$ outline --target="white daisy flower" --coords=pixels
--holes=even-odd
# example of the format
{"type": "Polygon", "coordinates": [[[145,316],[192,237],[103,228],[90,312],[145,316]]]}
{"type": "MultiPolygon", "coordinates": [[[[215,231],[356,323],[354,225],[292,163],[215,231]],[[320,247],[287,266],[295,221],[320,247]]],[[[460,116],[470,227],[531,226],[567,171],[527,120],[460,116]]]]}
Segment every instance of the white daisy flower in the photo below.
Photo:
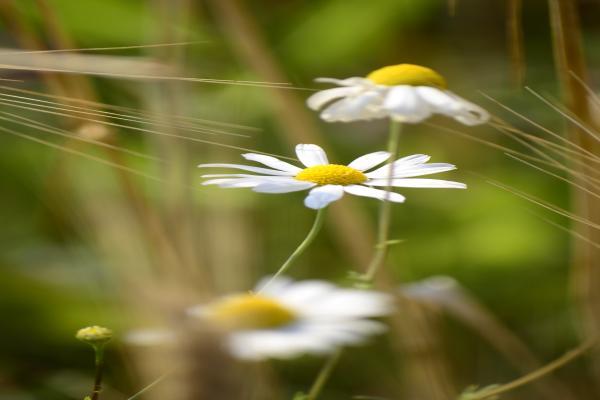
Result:
{"type": "Polygon", "coordinates": [[[256,293],[247,293],[228,296],[205,305],[196,306],[189,309],[189,315],[214,323],[224,329],[226,345],[235,357],[246,360],[260,360],[268,358],[286,359],[305,354],[328,354],[342,346],[362,344],[371,335],[386,331],[385,324],[368,319],[387,315],[392,311],[392,301],[390,296],[380,293],[362,290],[339,288],[327,282],[314,280],[298,282],[280,277],[263,281],[257,285],[256,293]]]}
{"type": "Polygon", "coordinates": [[[256,173],[261,175],[243,174],[220,174],[202,175],[210,180],[204,181],[203,185],[217,185],[223,188],[248,188],[261,193],[286,193],[311,189],[303,204],[313,209],[320,209],[341,198],[345,193],[399,203],[404,202],[405,197],[397,193],[375,188],[388,186],[418,188],[454,188],[465,189],[466,185],[458,182],[434,179],[411,178],[413,177],[454,170],[455,165],[444,163],[426,163],[431,158],[427,155],[417,154],[404,157],[375,169],[374,168],[385,161],[391,156],[389,152],[381,151],[367,154],[356,159],[347,165],[330,164],[323,148],[313,144],[300,144],[296,146],[296,155],[305,168],[301,168],[267,155],[250,153],[241,155],[248,160],[258,162],[270,168],[238,164],[200,164],[201,168],[215,167],[232,168],[256,173]]]}
{"type": "Polygon", "coordinates": [[[479,106],[467,101],[446,89],[447,85],[443,77],[431,69],[421,66],[409,64],[400,64],[381,68],[370,73],[365,77],[353,77],[341,80],[330,78],[317,78],[318,82],[334,83],[340,87],[319,91],[308,98],[307,103],[312,110],[321,110],[321,118],[329,122],[346,122],[389,117],[402,123],[419,123],[433,114],[440,114],[448,116],[466,125],[475,125],[485,123],[489,118],[489,114],[479,106]]]}

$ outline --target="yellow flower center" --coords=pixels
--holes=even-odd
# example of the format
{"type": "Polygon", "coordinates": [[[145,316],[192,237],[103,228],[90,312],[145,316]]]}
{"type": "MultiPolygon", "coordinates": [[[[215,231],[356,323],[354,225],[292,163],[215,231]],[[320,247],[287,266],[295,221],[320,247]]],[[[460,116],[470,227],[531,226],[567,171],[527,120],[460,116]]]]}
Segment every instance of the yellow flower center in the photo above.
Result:
{"type": "Polygon", "coordinates": [[[399,65],[388,66],[378,69],[368,74],[366,78],[377,84],[388,86],[404,85],[419,86],[429,86],[441,88],[446,88],[447,86],[445,79],[435,71],[429,68],[417,65],[409,64],[397,64],[399,65]]]}
{"type": "Polygon", "coordinates": [[[297,180],[313,182],[319,185],[344,185],[359,184],[364,182],[368,179],[363,173],[353,168],[347,166],[334,164],[330,164],[326,165],[318,165],[309,167],[304,169],[295,176],[297,180]]]}
{"type": "Polygon", "coordinates": [[[209,315],[219,324],[228,329],[240,330],[247,329],[263,329],[281,327],[289,324],[295,321],[297,317],[294,312],[278,302],[272,299],[263,296],[251,294],[243,294],[227,298],[217,302],[209,308],[209,315]]]}

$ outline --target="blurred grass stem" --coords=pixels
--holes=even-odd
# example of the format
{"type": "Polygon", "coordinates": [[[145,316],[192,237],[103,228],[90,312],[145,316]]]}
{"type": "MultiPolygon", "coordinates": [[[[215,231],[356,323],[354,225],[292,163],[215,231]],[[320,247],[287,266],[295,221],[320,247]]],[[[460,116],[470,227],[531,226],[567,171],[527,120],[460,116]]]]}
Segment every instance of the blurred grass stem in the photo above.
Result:
{"type": "Polygon", "coordinates": [[[363,278],[366,282],[371,282],[379,269],[384,262],[387,255],[389,244],[389,234],[391,219],[391,213],[392,203],[388,200],[393,178],[393,162],[397,159],[399,150],[398,150],[401,131],[401,123],[393,120],[390,120],[390,129],[387,147],[388,152],[391,154],[391,160],[388,181],[386,187],[386,198],[381,204],[379,212],[376,251],[371,261],[368,266],[363,278]]]}
{"type": "MultiPolygon", "coordinates": [[[[574,116],[579,123],[569,126],[567,131],[571,140],[594,155],[600,154],[600,146],[596,137],[589,134],[583,127],[595,127],[595,123],[587,94],[581,82],[587,82],[589,76],[587,67],[581,28],[578,3],[573,1],[548,0],[550,22],[556,71],[564,102],[570,115],[574,116]],[[579,76],[579,81],[574,78],[579,76]]],[[[590,241],[577,241],[573,243],[573,252],[571,271],[574,293],[579,304],[584,333],[588,337],[597,337],[600,333],[600,294],[597,289],[600,279],[598,264],[600,253],[591,243],[600,243],[600,232],[586,224],[578,223],[574,227],[578,234],[587,237],[590,241]]],[[[588,193],[575,187],[572,191],[572,201],[576,213],[594,225],[600,224],[600,202],[588,193]]],[[[594,371],[595,397],[600,396],[600,388],[598,384],[600,373],[600,352],[594,351],[592,355],[592,367],[594,371]]],[[[589,177],[596,175],[596,170],[591,171],[584,168],[578,168],[577,172],[583,175],[577,178],[580,184],[593,191],[593,187],[589,184],[589,177]]]]}
{"type": "Polygon", "coordinates": [[[594,347],[598,342],[598,337],[594,337],[582,343],[577,347],[569,351],[555,360],[532,372],[508,383],[499,386],[493,389],[487,390],[479,395],[474,395],[469,399],[474,400],[481,400],[495,398],[500,395],[513,390],[542,378],[556,370],[566,365],[586,352],[594,347]]]}
{"type": "Polygon", "coordinates": [[[325,209],[319,209],[317,211],[315,219],[311,228],[309,232],[305,238],[292,254],[288,258],[279,269],[265,285],[261,288],[259,292],[263,290],[269,286],[272,282],[274,280],[282,274],[286,272],[291,265],[308,247],[313,241],[321,229],[324,221],[325,209]]]}
{"type": "Polygon", "coordinates": [[[161,382],[166,378],[171,375],[173,371],[169,371],[159,377],[146,386],[136,393],[131,396],[131,397],[127,398],[127,400],[132,400],[137,399],[142,395],[155,386],[161,382]]]}
{"type": "Polygon", "coordinates": [[[337,350],[329,359],[323,367],[319,373],[312,386],[306,398],[308,400],[316,400],[330,376],[340,358],[342,354],[342,350],[337,350]]]}

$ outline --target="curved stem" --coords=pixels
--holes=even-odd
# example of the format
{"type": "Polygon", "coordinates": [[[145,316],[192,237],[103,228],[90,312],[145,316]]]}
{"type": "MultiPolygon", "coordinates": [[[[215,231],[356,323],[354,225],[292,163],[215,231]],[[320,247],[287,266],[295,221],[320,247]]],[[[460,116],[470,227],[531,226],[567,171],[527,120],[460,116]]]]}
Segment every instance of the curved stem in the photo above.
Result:
{"type": "Polygon", "coordinates": [[[340,358],[342,354],[342,350],[340,349],[333,354],[322,368],[314,382],[306,398],[308,400],[316,400],[321,391],[325,385],[340,358]]]}
{"type": "Polygon", "coordinates": [[[398,149],[401,130],[401,123],[390,119],[390,130],[387,148],[391,155],[392,162],[389,165],[388,183],[385,189],[388,193],[385,200],[381,203],[379,214],[376,249],[375,253],[367,268],[366,273],[362,276],[365,281],[372,281],[378,270],[384,262],[387,255],[389,244],[389,231],[391,219],[391,203],[388,199],[392,186],[391,185],[393,178],[393,162],[397,159],[399,150],[398,149]]]}
{"type": "Polygon", "coordinates": [[[532,372],[510,382],[489,390],[487,390],[479,395],[475,394],[469,398],[473,400],[482,400],[494,397],[525,385],[543,377],[556,370],[564,366],[595,346],[599,338],[595,337],[585,341],[577,347],[569,351],[555,360],[532,372]]]}
{"type": "Polygon", "coordinates": [[[271,278],[258,292],[259,293],[267,287],[278,277],[286,271],[290,266],[306,249],[312,242],[315,238],[319,232],[323,224],[325,212],[324,209],[317,210],[315,219],[311,228],[306,237],[296,249],[288,258],[279,269],[271,278]]]}

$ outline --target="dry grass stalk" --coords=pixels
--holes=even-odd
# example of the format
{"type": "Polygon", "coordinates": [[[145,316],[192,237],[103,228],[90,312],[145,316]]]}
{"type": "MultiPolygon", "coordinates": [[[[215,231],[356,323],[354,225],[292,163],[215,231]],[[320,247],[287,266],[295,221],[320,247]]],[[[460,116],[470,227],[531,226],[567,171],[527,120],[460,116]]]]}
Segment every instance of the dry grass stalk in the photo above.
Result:
{"type": "MultiPolygon", "coordinates": [[[[577,4],[573,1],[549,0],[550,15],[556,68],[564,99],[568,109],[584,124],[592,124],[587,93],[575,76],[579,77],[584,82],[588,79],[582,43],[577,4]]],[[[574,257],[572,263],[572,272],[575,294],[581,307],[585,337],[597,336],[600,332],[600,293],[597,289],[600,284],[600,269],[596,268],[600,257],[600,250],[584,241],[576,241],[574,245],[574,257]]],[[[578,214],[595,224],[600,222],[600,201],[581,190],[573,190],[573,201],[578,214]]],[[[592,154],[600,155],[600,144],[581,129],[571,126],[569,132],[572,140],[592,154]]],[[[589,238],[593,243],[600,243],[600,232],[583,224],[578,224],[575,229],[582,235],[589,238]]],[[[600,352],[594,352],[596,376],[600,376],[600,352]]],[[[586,179],[577,178],[582,180],[581,185],[589,185],[586,179]]]]}

